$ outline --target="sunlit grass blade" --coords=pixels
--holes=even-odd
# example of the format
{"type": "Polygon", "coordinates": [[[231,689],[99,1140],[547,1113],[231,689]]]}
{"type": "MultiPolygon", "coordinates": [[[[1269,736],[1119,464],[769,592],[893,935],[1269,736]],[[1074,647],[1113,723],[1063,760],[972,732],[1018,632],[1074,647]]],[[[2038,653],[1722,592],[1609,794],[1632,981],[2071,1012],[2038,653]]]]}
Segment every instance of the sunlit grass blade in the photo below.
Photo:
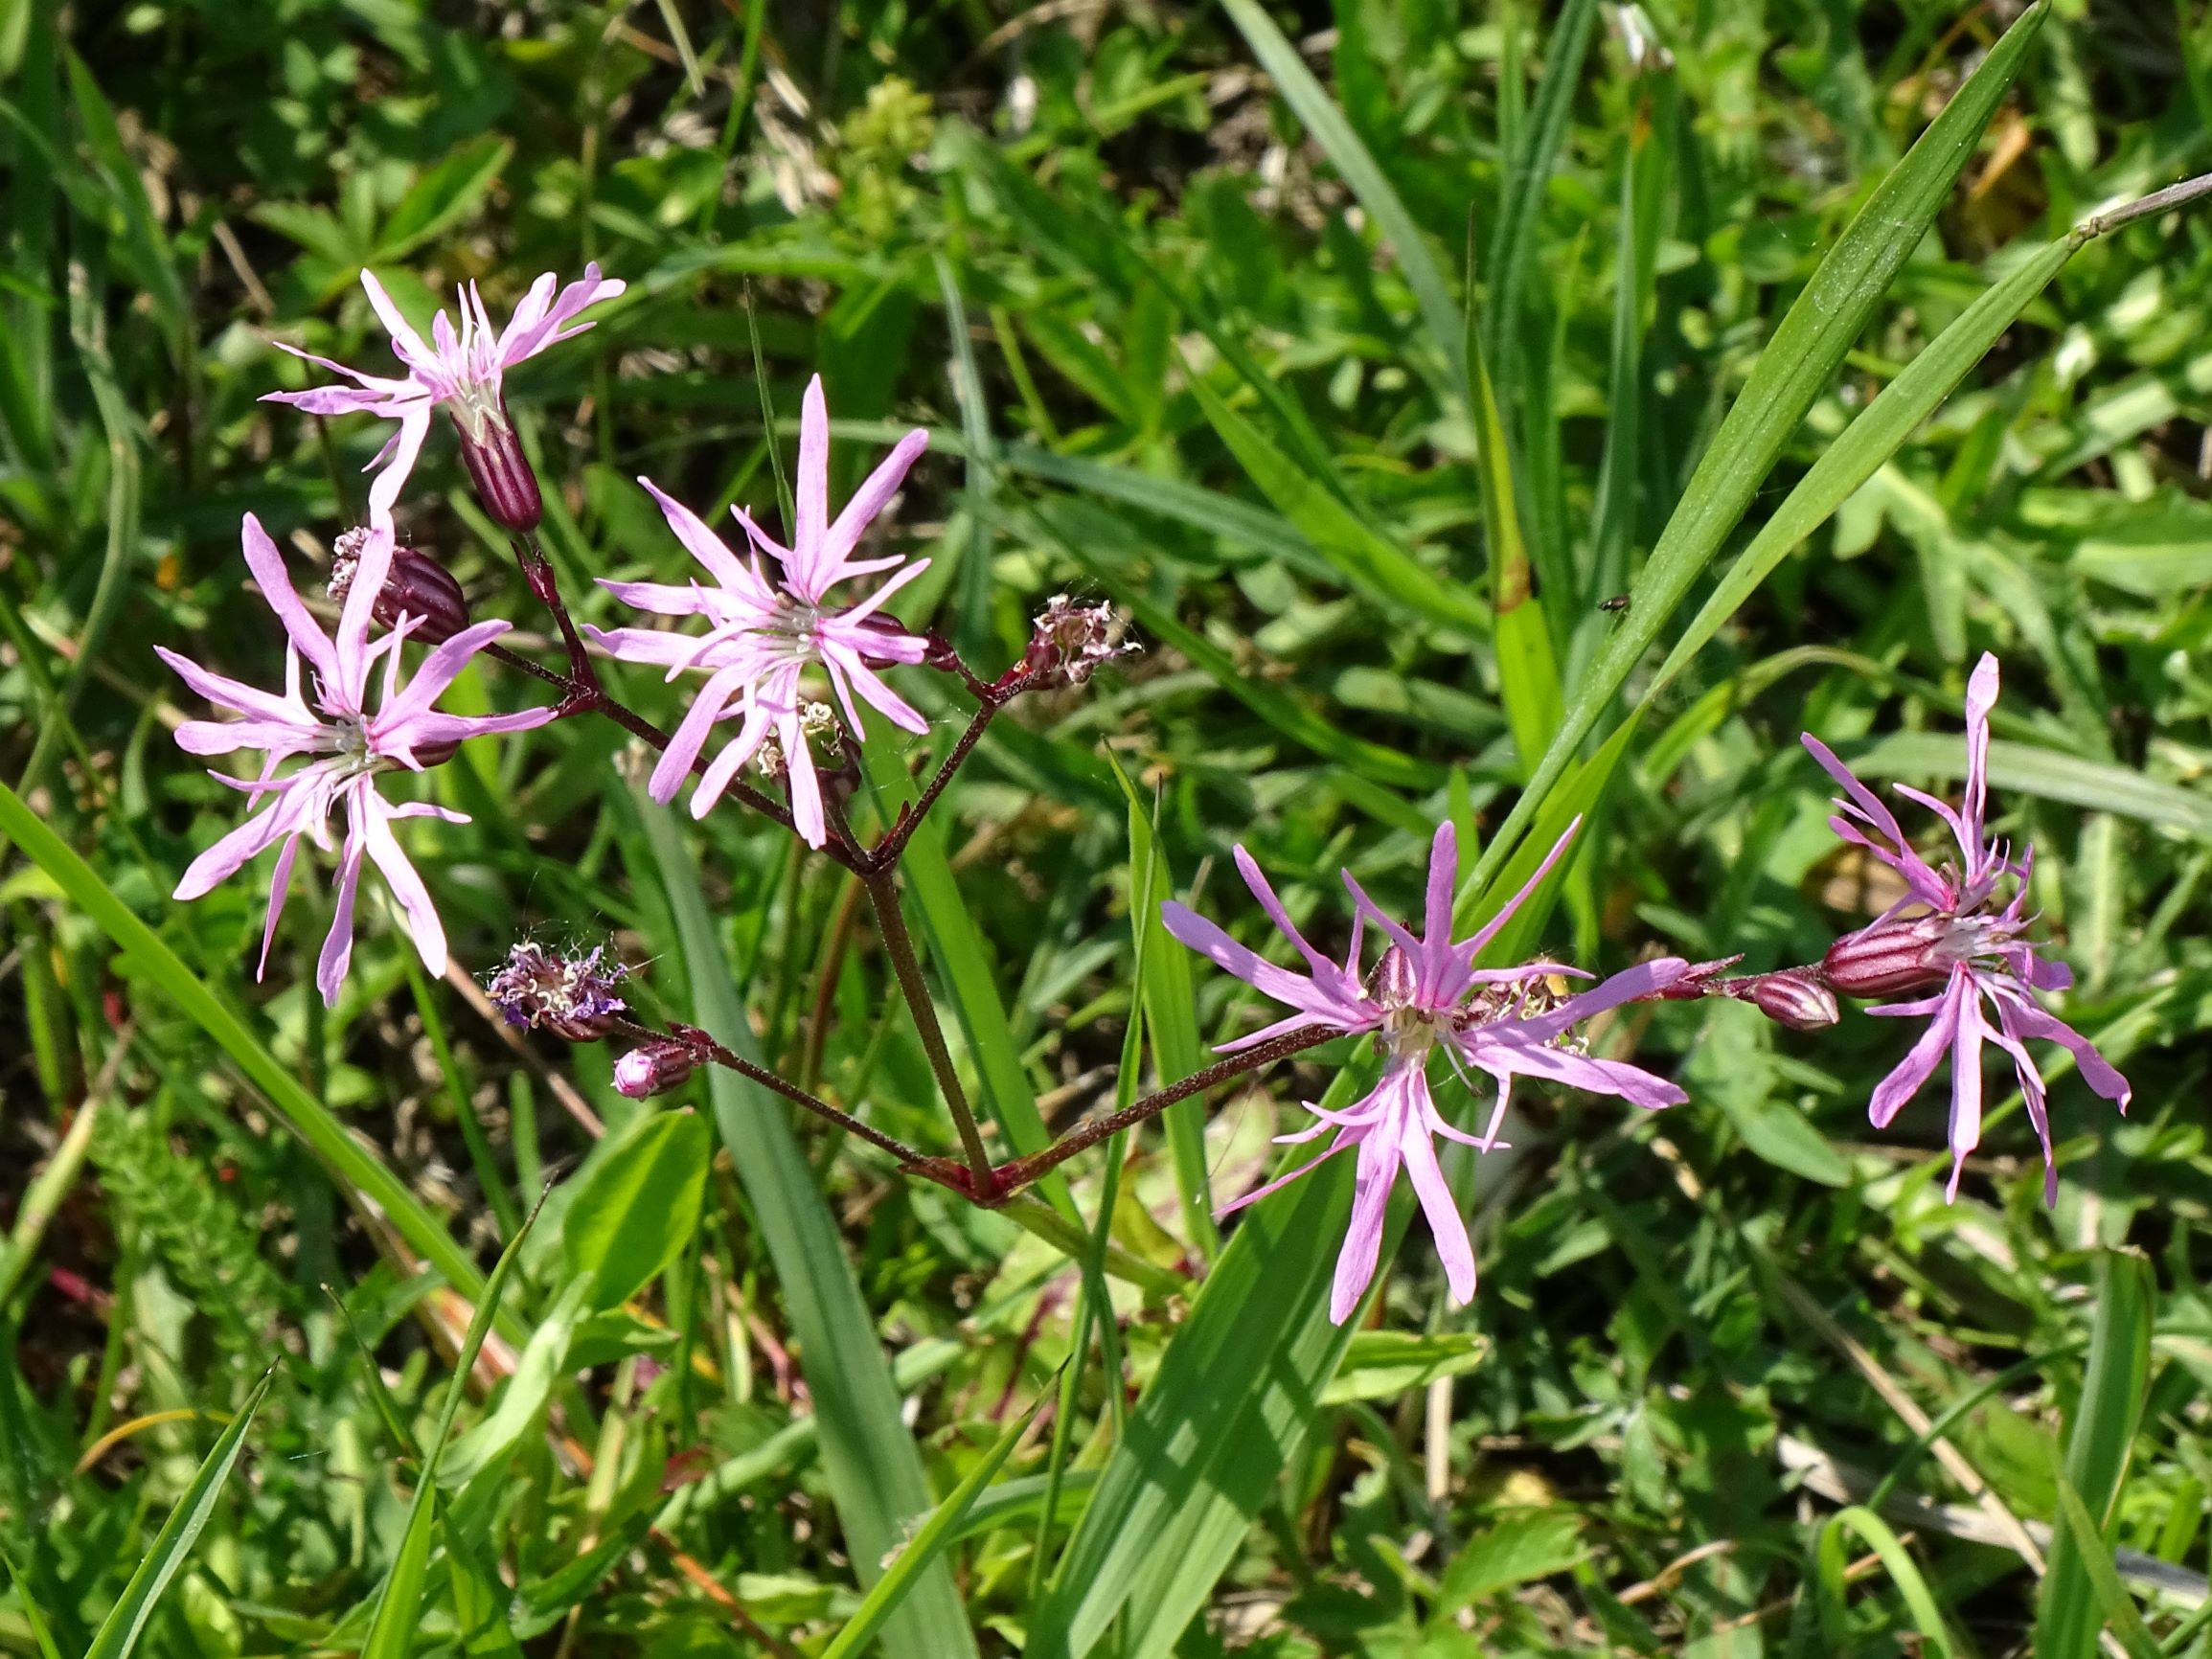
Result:
{"type": "Polygon", "coordinates": [[[1345,501],[1343,491],[1329,489],[1227,405],[1198,375],[1191,377],[1190,390],[1207,419],[1260,490],[1334,567],[1341,580],[1361,594],[1425,622],[1456,627],[1477,636],[1488,631],[1489,621],[1471,593],[1434,574],[1366,523],[1345,501]]]}
{"type": "Polygon", "coordinates": [[[2100,1625],[2112,1617],[2110,1599],[2097,1580],[2107,1577],[2124,1603],[2104,1531],[2116,1505],[2144,1405],[2155,1302],[2149,1262],[2137,1254],[2109,1250],[2099,1260],[2095,1308],[2082,1391],[2069,1424],[2060,1493],[2061,1524],[2054,1533],[2037,1624],[2035,1652],[2041,1659],[2091,1652],[2100,1625]]]}
{"type": "MultiPolygon", "coordinates": [[[[899,1546],[903,1521],[931,1506],[926,1477],[833,1216],[790,1125],[787,1103],[748,1079],[718,1067],[709,1077],[719,1135],[730,1151],[778,1281],[818,1424],[820,1454],[856,1573],[864,1587],[877,1581],[886,1556],[899,1546]]],[[[658,867],[677,930],[696,1020],[741,1056],[759,1061],[758,1042],[734,982],[692,855],[668,808],[638,799],[634,805],[658,867]]],[[[938,1562],[913,1586],[885,1627],[886,1651],[911,1659],[952,1659],[974,1652],[974,1642],[947,1569],[938,1562]]]]}
{"type": "Polygon", "coordinates": [[[404,1659],[411,1652],[420,1625],[423,1589],[436,1531],[438,1469],[484,1342],[494,1323],[506,1279],[545,1202],[542,1193],[507,1245],[486,1282],[457,1354],[437,1424],[429,1440],[398,1550],[378,1596],[367,1636],[361,1648],[361,1659],[404,1659]]]}
{"type": "MultiPolygon", "coordinates": [[[[1525,539],[1510,448],[1474,317],[1471,312],[1465,340],[1473,391],[1483,512],[1489,555],[1494,640],[1500,693],[1524,777],[1532,772],[1560,724],[1562,697],[1553,626],[1547,619],[1548,605],[1539,593],[1525,539]]],[[[1555,581],[1553,606],[1571,597],[1571,584],[1555,581]]]]}
{"type": "Polygon", "coordinates": [[[1870,1510],[1855,1506],[1839,1512],[1823,1527],[1816,1554],[1819,1587],[1818,1610],[1830,1651],[1840,1651],[1850,1638],[1845,1621],[1844,1532],[1856,1533],[1876,1554],[1902,1597],[1929,1655],[1950,1659],[1958,1651],[1942,1613],[1917,1564],[1888,1524],[1870,1510]]]}
{"type": "Polygon", "coordinates": [[[223,1001],[122,902],[104,881],[8,787],[0,784],[0,830],[56,881],[71,901],[135,963],[148,980],[225,1051],[297,1135],[311,1147],[341,1185],[376,1205],[412,1248],[439,1270],[457,1293],[473,1300],[483,1284],[475,1265],[412,1191],[353,1135],[323,1103],[312,1098],[223,1001]]]}
{"type": "Polygon", "coordinates": [[[1442,268],[1409,211],[1338,106],[1257,0],[1222,0],[1223,8],[1285,99],[1372,217],[1395,256],[1429,332],[1435,369],[1443,371],[1445,387],[1465,407],[1471,400],[1461,345],[1461,316],[1442,268]]]}
{"type": "Polygon", "coordinates": [[[1562,145],[1597,11],[1595,0],[1567,0],[1553,26],[1537,98],[1508,162],[1500,196],[1497,229],[1490,251],[1488,320],[1498,382],[1510,408],[1520,381],[1519,331],[1522,320],[1522,296],[1538,262],[1537,232],[1551,170],[1562,145]]]}
{"type": "MultiPolygon", "coordinates": [[[[1999,739],[1990,744],[1988,775],[1994,786],[2096,810],[2103,810],[2212,839],[2212,795],[2155,778],[2137,769],[2091,761],[2027,743],[1999,739]]],[[[1957,740],[1931,733],[1897,733],[1853,754],[1850,763],[1864,776],[1881,778],[1962,778],[1965,771],[1964,752],[1957,740]]]]}
{"type": "Polygon", "coordinates": [[[906,1543],[824,1653],[822,1659],[855,1659],[864,1653],[922,1574],[963,1535],[963,1528],[975,1505],[1037,1417],[1049,1394],[1041,1392],[1026,1413],[1004,1430],[943,1503],[937,1506],[906,1543]]]}
{"type": "Polygon", "coordinates": [[[1878,186],[1779,324],[1690,481],[1631,592],[1631,604],[1577,689],[1560,730],[1514,808],[1465,881],[1468,891],[1486,886],[1639,660],[1742,515],[1786,444],[1867,323],[1890,283],[1941,209],[2048,12],[2047,0],[2040,0],[1998,41],[1896,168],[1878,186]]]}
{"type": "Polygon", "coordinates": [[[180,1571],[220,1499],[222,1489],[242,1451],[245,1434],[268,1391],[274,1372],[264,1375],[217,1441],[189,1488],[158,1533],[148,1553],[134,1571],[121,1598],[100,1625],[85,1659],[125,1659],[134,1649],[164,1591],[180,1571]]]}

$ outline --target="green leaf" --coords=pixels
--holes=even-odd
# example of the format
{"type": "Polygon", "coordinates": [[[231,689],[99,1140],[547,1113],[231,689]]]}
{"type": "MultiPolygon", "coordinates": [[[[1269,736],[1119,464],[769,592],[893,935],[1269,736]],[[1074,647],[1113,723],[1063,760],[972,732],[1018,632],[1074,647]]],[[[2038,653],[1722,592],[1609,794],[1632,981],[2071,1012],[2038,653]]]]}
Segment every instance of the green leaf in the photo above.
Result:
{"type": "Polygon", "coordinates": [[[2144,1405],[2155,1305],[2150,1262],[2132,1252],[2108,1251],[2100,1258],[2095,1309],[2083,1389],[2069,1421],[2060,1498],[2061,1527],[2054,1533],[2037,1624],[2035,1650],[2040,1659],[2092,1653],[2100,1625],[2112,1617],[2112,1605],[2096,1581],[2114,1573],[2103,1530],[2114,1511],[2144,1405]]]}
{"type": "Polygon", "coordinates": [[[1040,1393],[1021,1419],[1009,1425],[942,1504],[936,1508],[899,1553],[823,1655],[823,1659],[854,1659],[865,1651],[921,1575],[960,1537],[969,1513],[1051,1395],[1049,1389],[1040,1393]]]}
{"type": "Polygon", "coordinates": [[[1816,397],[1827,387],[1894,278],[1940,211],[2048,12],[2048,0],[2039,0],[1994,47],[1903,160],[1878,186],[1784,317],[1704,454],[1630,594],[1631,603],[1578,687],[1559,731],[1512,811],[1464,882],[1463,893],[1486,887],[1645,652],[1743,514],[1816,397]]]}
{"type": "Polygon", "coordinates": [[[2082,1647],[2064,1647],[2073,1630],[2093,1631],[2100,1623],[2117,1637],[2131,1659],[2155,1659],[2170,1650],[2152,1638],[2115,1566],[2112,1553],[2074,1483],[2062,1477],[2057,1486],[2059,1527],[2054,1534],[2051,1563],[2054,1569],[2063,1551],[2076,1566],[2087,1588],[2086,1595],[2076,1583],[2058,1584],[2055,1572],[2045,1579],[2045,1608],[2064,1601],[2070,1616],[2064,1620],[2069,1633],[2053,1636],[2047,1645],[2040,1622],[2035,1651],[2038,1659],[2057,1659],[2061,1654],[2095,1652],[2094,1637],[2084,1637],[2082,1647]]]}
{"type": "Polygon", "coordinates": [[[217,1441],[185,1493],[158,1533],[151,1548],[134,1571],[120,1599],[102,1623],[87,1652],[86,1659],[125,1659],[135,1647],[162,1594],[183,1566],[193,1547],[214,1512],[224,1485],[242,1449],[245,1434],[270,1385],[274,1371],[264,1375],[217,1441]]]}
{"type": "Polygon", "coordinates": [[[1474,1371],[1489,1356],[1490,1345],[1482,1335],[1466,1332],[1424,1333],[1388,1330],[1362,1330],[1353,1337],[1336,1373],[1323,1391],[1321,1404],[1334,1407],[1363,1400],[1392,1399],[1435,1381],[1474,1371]]]}
{"type": "Polygon", "coordinates": [[[588,1285],[582,1279],[571,1281],[532,1331],[493,1409],[456,1440],[444,1458],[442,1480],[449,1487],[461,1487],[515,1446],[536,1428],[555,1386],[570,1367],[566,1361],[576,1329],[584,1315],[588,1285]]]}
{"type": "MultiPolygon", "coordinates": [[[[2026,743],[1998,739],[1990,744],[1988,773],[1991,785],[2092,809],[2103,810],[2212,838],[2212,796],[2154,779],[2134,769],[2090,761],[2026,743]]],[[[1849,763],[1863,778],[1964,777],[1966,749],[1956,737],[1934,733],[1900,733],[1881,739],[1850,757],[1849,763]]]]}
{"type": "Polygon", "coordinates": [[[398,1554],[380,1589],[360,1659],[406,1659],[419,1628],[424,1584],[434,1537],[440,1464],[482,1346],[494,1322],[506,1278],[543,1205],[542,1195],[498,1260],[480,1295],[452,1370],[440,1417],[420,1473],[398,1554]]]}
{"type": "Polygon", "coordinates": [[[1580,1513],[1570,1510],[1550,1510],[1509,1518],[1471,1540],[1452,1559],[1442,1578],[1432,1620],[1448,1620],[1483,1598],[1515,1585],[1566,1572],[1584,1557],[1580,1513]]]}
{"type": "Polygon", "coordinates": [[[1387,241],[1430,333],[1448,391],[1465,407],[1471,402],[1462,350],[1463,321],[1445,277],[1419,226],[1349,122],[1258,0],[1221,0],[1224,9],[1285,100],[1342,176],[1387,241]]]}
{"type": "Polygon", "coordinates": [[[1928,1652],[1940,1659],[1950,1659],[1956,1649],[1939,1608],[1915,1562],[1888,1525],[1870,1510],[1857,1506],[1843,1510],[1823,1527],[1815,1555],[1820,1591],[1819,1606],[1822,1624],[1832,1645],[1848,1640],[1848,1632],[1841,1618],[1845,1597],[1843,1534],[1847,1530],[1859,1535],[1875,1552],[1903,1598],[1928,1652]]]}
{"type": "Polygon", "coordinates": [[[1562,710],[1560,676],[1545,605],[1539,594],[1523,534],[1508,443],[1492,382],[1471,315],[1465,338],[1473,386],[1483,512],[1491,563],[1492,602],[1500,693],[1523,775],[1531,774],[1560,724],[1562,710]]]}
{"type": "MultiPolygon", "coordinates": [[[[787,1102],[741,1075],[717,1067],[709,1075],[715,1114],[772,1264],[812,1402],[823,1466],[856,1574],[865,1587],[880,1577],[884,1557],[900,1543],[901,1523],[931,1505],[925,1474],[865,1304],[817,1179],[790,1125],[787,1102]]],[[[641,819],[673,915],[697,1023],[746,1058],[762,1059],[694,863],[670,810],[634,797],[617,796],[641,819]]],[[[884,1642],[894,1659],[956,1659],[976,1649],[948,1569],[938,1561],[915,1584],[885,1627],[884,1642]]]]}
{"type": "Polygon", "coordinates": [[[1647,697],[1656,696],[1777,567],[1893,456],[1916,428],[1934,412],[2057,274],[2079,244],[2068,239],[2049,244],[1983,293],[1899,375],[1820,456],[1740,555],[1667,656],[1647,697]]]}
{"type": "Polygon", "coordinates": [[[405,1183],[401,1182],[276,1059],[228,1006],[117,898],[103,880],[8,787],[0,784],[0,831],[57,881],[69,899],[126,954],[146,979],[229,1055],[289,1127],[317,1153],[336,1180],[379,1207],[408,1244],[435,1267],[456,1292],[473,1301],[484,1284],[474,1265],[405,1183]]]}
{"type": "Polygon", "coordinates": [[[397,261],[455,224],[481,200],[513,153],[513,143],[491,134],[483,134],[457,147],[422,175],[393,211],[380,231],[371,261],[397,261]]]}
{"type": "Polygon", "coordinates": [[[613,1143],[602,1148],[568,1204],[562,1222],[562,1241],[569,1273],[587,1280],[589,1308],[600,1310],[618,1307],[667,1267],[697,1233],[713,1147],[705,1122],[690,1112],[663,1112],[640,1118],[613,1143]]]}
{"type": "Polygon", "coordinates": [[[1456,627],[1476,638],[1490,631],[1490,619],[1472,595],[1440,578],[1374,529],[1347,504],[1342,489],[1333,490],[1240,416],[1196,374],[1188,387],[1212,426],[1263,494],[1329,562],[1347,585],[1373,601],[1427,624],[1456,627]]]}
{"type": "Polygon", "coordinates": [[[1163,1659],[1203,1605],[1283,1472],[1299,1455],[1322,1389],[1335,1369],[1351,1334],[1327,1321],[1329,1281],[1349,1212],[1352,1162],[1335,1158],[1247,1213],[1175,1333],[1112,1452],[1049,1589],[1033,1612],[1025,1659],[1077,1659],[1092,1651],[1117,1618],[1125,1625],[1120,1659],[1163,1659]]]}

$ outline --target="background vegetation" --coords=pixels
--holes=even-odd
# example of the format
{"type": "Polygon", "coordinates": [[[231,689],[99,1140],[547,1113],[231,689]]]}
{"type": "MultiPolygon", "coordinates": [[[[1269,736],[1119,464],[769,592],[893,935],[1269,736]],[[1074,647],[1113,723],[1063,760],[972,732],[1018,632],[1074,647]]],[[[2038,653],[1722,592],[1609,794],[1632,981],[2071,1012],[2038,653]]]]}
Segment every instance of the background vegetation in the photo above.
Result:
{"type": "MultiPolygon", "coordinates": [[[[732,0],[727,7],[0,3],[0,1645],[12,1652],[2203,1653],[2211,1318],[2212,228],[2186,214],[2145,220],[2084,248],[1881,465],[1667,683],[1653,678],[1723,536],[1732,555],[1814,459],[1989,286],[2086,213],[2212,166],[2212,17],[2193,0],[2070,0],[1994,93],[1915,216],[1868,216],[1903,264],[1863,317],[1816,295],[1761,373],[1810,375],[1793,404],[1751,370],[1828,250],[2020,11],[2011,0],[1647,0],[1655,56],[1608,6],[1521,0],[732,0]],[[612,1094],[607,1053],[520,1041],[487,1016],[479,977],[519,935],[600,943],[644,965],[638,994],[699,1019],[898,1133],[946,1145],[925,1065],[848,878],[729,808],[694,827],[646,801],[613,728],[569,724],[473,746],[437,783],[474,824],[414,827],[456,943],[451,983],[426,983],[397,931],[372,924],[328,1014],[310,986],[320,893],[297,906],[263,984],[250,879],[187,909],[167,897],[236,805],[167,740],[186,710],[155,642],[249,677],[280,651],[236,551],[252,510],[310,565],[358,509],[380,439],[257,402],[301,375],[270,336],[375,367],[385,350],[355,278],[365,264],[416,311],[477,279],[496,312],[542,270],[606,265],[630,293],[577,343],[515,376],[572,597],[682,557],[631,477],[774,511],[772,450],[817,368],[850,473],[901,427],[933,431],[895,533],[936,560],[901,604],[992,670],[1057,591],[1135,613],[1142,658],[999,723],[908,870],[955,1034],[1013,1148],[1249,1026],[1241,988],[1194,971],[1144,920],[1160,896],[1252,923],[1225,856],[1243,841],[1324,937],[1341,936],[1336,867],[1409,907],[1430,827],[1489,846],[1564,714],[1626,735],[1543,797],[1600,800],[1541,943],[1616,967],[1659,947],[1767,967],[1816,955],[1885,899],[1825,827],[1799,731],[1942,788],[1956,767],[1964,670],[1983,648],[2004,657],[1999,809],[2038,852],[2035,898],[2080,981],[2069,1014],[2130,1074],[2135,1107],[2118,1122],[2070,1076],[2054,1085],[2064,1180],[2054,1212],[2016,1095],[1944,1203],[1934,1096],[1878,1143],[1863,1125],[1898,1029],[1848,1012],[1815,1037],[1733,1007],[1662,1007],[1631,1034],[1694,1101],[1658,1118],[1531,1093],[1513,1148],[1456,1173],[1478,1220],[1482,1288],[1451,1308],[1417,1225],[1368,1328],[1333,1332],[1322,1295],[1344,1183],[1320,1177],[1230,1228],[1217,1201],[1259,1179],[1276,1116],[1358,1057],[1326,1051],[1047,1190],[1059,1245],[705,1080],[648,1111],[612,1094]]],[[[540,627],[502,545],[434,443],[402,531],[448,560],[480,612],[540,627]]]]}

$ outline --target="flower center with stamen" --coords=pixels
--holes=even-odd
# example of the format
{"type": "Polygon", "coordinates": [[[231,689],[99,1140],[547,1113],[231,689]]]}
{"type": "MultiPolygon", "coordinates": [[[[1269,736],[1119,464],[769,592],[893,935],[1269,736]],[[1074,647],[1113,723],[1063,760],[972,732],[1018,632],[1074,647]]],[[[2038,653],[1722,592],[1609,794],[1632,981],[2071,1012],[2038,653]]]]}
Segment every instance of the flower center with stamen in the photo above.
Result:
{"type": "Polygon", "coordinates": [[[455,379],[449,401],[450,416],[472,442],[482,443],[492,429],[506,430],[508,424],[503,406],[500,383],[496,377],[461,376],[455,379]]]}
{"type": "Polygon", "coordinates": [[[1371,981],[1371,996],[1384,1011],[1383,1024],[1377,1034],[1378,1046],[1392,1059],[1413,1063],[1424,1060],[1445,1026],[1445,1018],[1417,1000],[1417,980],[1412,965],[1402,948],[1393,944],[1383,953],[1371,981]]]}

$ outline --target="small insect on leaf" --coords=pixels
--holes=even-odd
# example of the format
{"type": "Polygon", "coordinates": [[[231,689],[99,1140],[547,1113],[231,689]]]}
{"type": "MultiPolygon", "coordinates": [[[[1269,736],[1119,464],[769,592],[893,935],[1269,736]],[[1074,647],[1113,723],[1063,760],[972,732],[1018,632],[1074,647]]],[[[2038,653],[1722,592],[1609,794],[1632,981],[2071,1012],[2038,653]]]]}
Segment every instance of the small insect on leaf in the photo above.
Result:
{"type": "Polygon", "coordinates": [[[1606,599],[1599,602],[1597,609],[1604,613],[1621,613],[1627,611],[1630,602],[1630,596],[1624,594],[1606,599]]]}

